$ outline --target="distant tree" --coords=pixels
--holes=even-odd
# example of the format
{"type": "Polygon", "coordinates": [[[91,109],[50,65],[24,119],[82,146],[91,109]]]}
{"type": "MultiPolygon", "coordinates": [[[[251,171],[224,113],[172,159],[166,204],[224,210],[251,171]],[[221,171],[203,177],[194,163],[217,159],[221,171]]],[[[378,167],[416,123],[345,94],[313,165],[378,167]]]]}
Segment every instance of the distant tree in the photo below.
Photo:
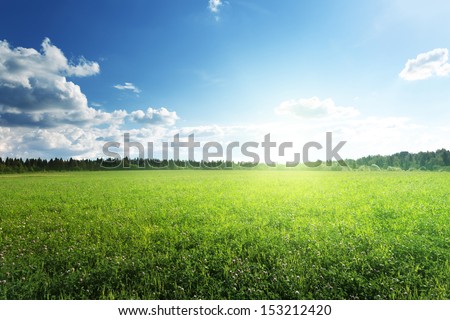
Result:
{"type": "MultiPolygon", "coordinates": [[[[79,160],[71,158],[65,160],[61,158],[44,159],[38,158],[29,158],[24,160],[21,158],[0,157],[0,173],[16,173],[42,171],[76,171],[80,170],[89,171],[106,170],[105,163],[114,164],[109,168],[118,170],[125,169],[144,169],[148,170],[157,169],[209,169],[213,168],[226,169],[260,169],[265,168],[264,164],[256,167],[254,163],[248,162],[237,163],[229,161],[216,161],[204,162],[181,160],[135,159],[131,160],[125,157],[123,160],[113,159],[105,159],[98,158],[94,160],[88,159],[79,160]]],[[[385,170],[412,170],[417,169],[421,170],[450,171],[450,151],[445,149],[441,149],[434,152],[421,152],[414,154],[405,151],[387,156],[375,155],[371,155],[354,160],[350,159],[345,160],[349,169],[358,170],[377,170],[377,168],[385,170]]],[[[340,166],[335,164],[330,168],[323,167],[313,168],[316,170],[340,170],[340,166]]],[[[302,169],[313,170],[314,169],[305,167],[302,169]]]]}

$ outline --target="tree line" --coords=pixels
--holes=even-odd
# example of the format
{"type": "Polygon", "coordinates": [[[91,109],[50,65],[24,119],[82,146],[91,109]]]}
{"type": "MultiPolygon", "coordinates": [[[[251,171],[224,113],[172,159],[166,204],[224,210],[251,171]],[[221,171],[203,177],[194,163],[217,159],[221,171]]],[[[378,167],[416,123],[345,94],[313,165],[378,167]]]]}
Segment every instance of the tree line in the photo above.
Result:
{"type": "Polygon", "coordinates": [[[435,171],[444,170],[448,171],[450,168],[450,151],[445,149],[440,149],[434,152],[426,151],[428,152],[410,153],[405,151],[385,156],[378,155],[362,157],[356,160],[345,160],[348,166],[353,169],[357,169],[364,166],[373,168],[377,167],[381,169],[388,170],[393,168],[397,168],[403,170],[424,170],[435,171]]]}
{"type": "MultiPolygon", "coordinates": [[[[65,159],[59,158],[49,159],[33,158],[27,159],[6,157],[6,159],[0,158],[0,173],[15,173],[38,172],[61,171],[91,171],[110,170],[165,169],[169,170],[184,169],[242,169],[255,168],[254,163],[246,162],[214,161],[207,162],[201,161],[173,160],[143,159],[131,159],[125,158],[121,160],[113,159],[104,159],[100,158],[94,159],[65,159]]],[[[330,167],[323,165],[314,168],[303,165],[298,169],[323,170],[340,170],[344,169],[353,170],[407,170],[450,171],[450,151],[445,149],[441,149],[434,152],[426,151],[428,152],[410,153],[405,151],[390,155],[385,156],[379,155],[363,157],[355,160],[351,159],[346,159],[347,168],[341,166],[336,162],[330,167]]],[[[255,167],[262,169],[266,166],[260,164],[255,167]]],[[[276,166],[280,169],[284,166],[276,166]]]]}

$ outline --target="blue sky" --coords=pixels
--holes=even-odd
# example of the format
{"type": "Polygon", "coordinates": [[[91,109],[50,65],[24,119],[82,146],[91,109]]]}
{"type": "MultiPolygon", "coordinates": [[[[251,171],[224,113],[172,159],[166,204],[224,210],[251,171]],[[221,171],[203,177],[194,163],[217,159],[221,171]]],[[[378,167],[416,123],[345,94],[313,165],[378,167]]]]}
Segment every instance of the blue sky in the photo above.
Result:
{"type": "Polygon", "coordinates": [[[129,132],[136,141],[168,141],[178,132],[183,136],[193,132],[202,141],[262,141],[264,135],[270,133],[278,142],[293,141],[301,149],[302,144],[311,140],[323,141],[327,131],[333,132],[335,139],[348,141],[342,151],[344,157],[356,157],[371,154],[387,154],[404,150],[413,152],[449,148],[450,114],[450,66],[448,62],[448,49],[450,45],[450,4],[446,1],[330,1],[326,0],[296,1],[205,0],[179,1],[112,0],[104,1],[37,1],[5,0],[0,14],[0,156],[43,157],[102,157],[102,143],[112,140],[123,141],[123,132],[129,132]]]}

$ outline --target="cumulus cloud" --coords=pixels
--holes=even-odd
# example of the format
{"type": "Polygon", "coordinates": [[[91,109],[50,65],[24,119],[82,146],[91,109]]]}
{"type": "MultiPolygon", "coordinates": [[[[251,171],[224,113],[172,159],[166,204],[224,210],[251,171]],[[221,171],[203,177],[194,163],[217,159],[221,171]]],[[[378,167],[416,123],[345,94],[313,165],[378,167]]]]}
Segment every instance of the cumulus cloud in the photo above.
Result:
{"type": "Polygon", "coordinates": [[[331,99],[320,100],[318,97],[313,97],[306,99],[290,100],[282,102],[279,106],[275,108],[275,113],[281,115],[291,115],[302,118],[347,118],[356,116],[360,113],[354,107],[346,107],[336,106],[335,102],[331,99]]]}
{"type": "Polygon", "coordinates": [[[140,93],[141,91],[140,89],[136,87],[133,83],[127,82],[126,81],[124,85],[120,85],[120,84],[114,86],[114,88],[115,88],[119,90],[129,90],[135,93],[140,93]]]}
{"type": "MultiPolygon", "coordinates": [[[[0,126],[7,127],[34,127],[42,129],[49,128],[55,128],[66,125],[71,125],[81,127],[90,127],[105,124],[117,126],[130,119],[136,122],[152,125],[173,125],[178,118],[175,112],[170,112],[166,108],[156,109],[149,109],[145,112],[141,110],[130,113],[124,110],[117,110],[108,112],[89,107],[87,98],[79,86],[72,81],[68,81],[66,77],[85,77],[100,73],[100,67],[98,63],[89,61],[82,57],[76,64],[69,62],[62,51],[53,45],[47,37],[42,43],[40,52],[31,48],[11,48],[7,41],[0,41],[0,126]]],[[[131,82],[116,88],[125,90],[140,91],[131,82]]]]}
{"type": "Polygon", "coordinates": [[[51,43],[50,39],[45,38],[41,46],[41,53],[32,48],[24,48],[20,47],[12,49],[6,40],[0,41],[0,83],[4,86],[15,87],[20,86],[31,89],[33,84],[37,81],[42,80],[53,80],[56,75],[60,77],[67,76],[71,76],[82,77],[94,75],[100,73],[100,67],[98,63],[89,61],[82,57],[79,59],[78,64],[69,63],[62,51],[51,43]]]}
{"type": "MultiPolygon", "coordinates": [[[[0,156],[49,158],[54,157],[68,157],[91,158],[102,156],[102,146],[105,141],[119,141],[125,131],[148,138],[157,133],[164,132],[179,119],[176,113],[165,108],[130,111],[122,110],[104,111],[89,106],[87,98],[78,85],[67,79],[71,77],[85,77],[97,74],[101,71],[98,63],[81,58],[75,63],[68,60],[60,49],[53,45],[49,39],[44,39],[40,51],[30,48],[12,48],[7,41],[0,41],[0,156]]],[[[125,83],[124,89],[139,90],[130,83],[125,83]]],[[[91,103],[95,107],[100,107],[99,104],[91,103]]]]}
{"type": "Polygon", "coordinates": [[[4,128],[0,126],[0,154],[3,155],[8,153],[12,151],[15,142],[10,128],[4,128]]]}
{"type": "Polygon", "coordinates": [[[70,63],[59,48],[51,44],[47,37],[42,43],[41,53],[34,49],[18,47],[12,49],[7,41],[0,41],[0,126],[40,126],[47,127],[56,126],[62,123],[71,123],[79,125],[87,121],[95,123],[109,121],[112,115],[90,108],[86,97],[81,91],[80,87],[65,77],[70,76],[83,77],[97,74],[100,70],[98,63],[81,58],[77,64],[70,63]]]}
{"type": "Polygon", "coordinates": [[[66,75],[70,76],[83,77],[94,75],[100,72],[100,67],[98,63],[89,61],[87,60],[83,57],[82,56],[79,60],[77,65],[70,65],[66,75]]]}
{"type": "Polygon", "coordinates": [[[222,1],[220,0],[209,0],[209,6],[208,6],[210,11],[214,13],[218,13],[219,11],[219,7],[223,5],[222,1]]]}
{"type": "Polygon", "coordinates": [[[448,48],[439,48],[423,53],[419,54],[415,59],[409,59],[406,63],[404,68],[399,75],[402,79],[410,81],[427,79],[433,76],[447,76],[450,72],[450,65],[448,62],[448,48]]]}
{"type": "Polygon", "coordinates": [[[100,156],[101,148],[101,143],[95,140],[98,135],[110,129],[65,127],[57,128],[37,129],[20,127],[12,130],[0,132],[1,140],[6,139],[8,142],[8,149],[2,150],[0,142],[1,156],[21,157],[26,158],[32,157],[36,158],[39,157],[47,159],[57,157],[67,158],[72,157],[81,157],[93,158],[100,156]]]}
{"type": "Polygon", "coordinates": [[[138,123],[152,125],[174,125],[179,118],[175,111],[170,111],[163,107],[159,109],[155,109],[150,107],[144,112],[143,110],[139,110],[131,112],[129,116],[133,121],[138,123]]]}
{"type": "MultiPolygon", "coordinates": [[[[333,141],[348,141],[341,155],[345,158],[352,158],[364,156],[371,154],[388,154],[406,150],[414,152],[426,150],[435,150],[443,147],[448,148],[448,127],[426,126],[413,123],[411,119],[403,117],[355,117],[336,122],[319,121],[313,126],[282,122],[278,123],[243,124],[238,126],[226,126],[218,125],[191,127],[141,126],[135,128],[107,127],[87,127],[79,128],[72,126],[45,129],[20,127],[12,129],[0,127],[0,157],[31,157],[52,158],[56,157],[93,158],[106,157],[102,150],[103,145],[107,142],[115,141],[121,144],[119,148],[112,150],[123,155],[124,133],[129,133],[131,141],[140,142],[148,152],[147,143],[154,142],[154,156],[158,158],[162,156],[162,142],[172,142],[174,134],[180,134],[180,141],[186,141],[188,135],[194,133],[196,138],[202,145],[208,141],[217,141],[225,146],[234,141],[242,142],[251,141],[261,142],[265,134],[271,133],[272,141],[279,143],[286,141],[291,141],[295,144],[292,151],[301,152],[301,148],[307,141],[317,141],[324,144],[325,132],[329,131],[333,132],[333,141]]],[[[197,148],[195,159],[201,160],[201,149],[197,148]]],[[[235,160],[240,161],[248,160],[237,153],[235,160]]],[[[285,158],[279,158],[282,162],[292,159],[290,154],[285,158]]],[[[132,157],[137,156],[137,149],[132,147],[132,157]]],[[[186,150],[182,151],[181,157],[187,159],[186,150]]]]}

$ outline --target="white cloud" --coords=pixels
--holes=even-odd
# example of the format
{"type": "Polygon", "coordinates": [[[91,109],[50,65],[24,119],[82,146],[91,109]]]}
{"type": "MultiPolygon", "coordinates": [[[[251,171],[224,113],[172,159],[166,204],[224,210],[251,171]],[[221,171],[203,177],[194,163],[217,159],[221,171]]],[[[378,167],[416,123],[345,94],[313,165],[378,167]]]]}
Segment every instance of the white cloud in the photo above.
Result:
{"type": "Polygon", "coordinates": [[[314,97],[306,99],[290,100],[282,102],[279,106],[275,108],[275,113],[281,115],[293,115],[302,118],[347,118],[356,116],[360,113],[354,107],[346,107],[336,106],[334,101],[329,98],[321,101],[318,97],[314,97]]]}
{"type": "Polygon", "coordinates": [[[129,90],[135,93],[140,93],[141,91],[140,89],[136,87],[133,83],[127,82],[126,81],[124,85],[120,85],[120,84],[114,86],[114,88],[115,88],[119,90],[129,90]]]}
{"type": "Polygon", "coordinates": [[[91,62],[81,57],[78,64],[70,64],[60,49],[52,44],[47,37],[42,43],[41,53],[34,49],[20,47],[11,49],[7,41],[0,41],[0,126],[38,126],[47,127],[56,126],[62,123],[79,125],[87,121],[96,123],[109,120],[110,115],[89,107],[86,96],[82,93],[80,87],[71,81],[67,81],[66,76],[87,76],[99,73],[101,67],[95,62],[91,62]]]}
{"type": "MultiPolygon", "coordinates": [[[[294,145],[289,151],[302,152],[302,146],[309,141],[315,141],[325,145],[325,132],[332,132],[334,145],[339,141],[348,141],[340,153],[345,158],[355,158],[372,154],[390,154],[405,150],[412,152],[431,150],[450,147],[446,134],[448,130],[444,127],[432,127],[420,125],[405,117],[355,117],[336,122],[318,121],[312,126],[306,124],[300,126],[294,122],[265,123],[234,126],[215,125],[192,127],[170,127],[163,125],[142,126],[135,128],[123,128],[115,126],[103,127],[87,127],[79,128],[72,126],[64,126],[56,128],[37,129],[20,127],[12,129],[0,127],[0,152],[2,157],[39,157],[44,158],[61,157],[90,158],[105,157],[101,149],[106,142],[115,141],[122,145],[113,151],[123,155],[124,133],[129,133],[131,141],[141,142],[147,152],[147,142],[154,142],[155,157],[161,157],[162,142],[171,142],[175,134],[180,133],[180,141],[186,141],[188,135],[194,132],[196,141],[200,142],[202,147],[207,141],[217,141],[225,147],[231,142],[236,141],[241,145],[248,141],[262,142],[265,134],[270,133],[272,141],[276,141],[278,146],[281,142],[291,141],[294,145]]],[[[274,155],[272,159],[283,162],[292,159],[291,154],[277,160],[276,149],[272,149],[274,155]]],[[[240,161],[249,160],[238,152],[233,159],[240,161]]],[[[201,159],[201,148],[196,148],[195,159],[201,159]]],[[[134,117],[142,119],[142,112],[135,112],[134,117]]],[[[182,149],[181,157],[187,158],[186,150],[182,149]]],[[[262,148],[256,150],[263,160],[262,148]]],[[[132,148],[132,152],[135,157],[138,149],[132,148]]],[[[323,157],[322,150],[316,154],[323,157]]],[[[169,148],[170,156],[173,150],[169,148]]],[[[145,118],[147,112],[143,112],[145,118]]]]}
{"type": "MultiPolygon", "coordinates": [[[[149,125],[173,125],[178,118],[175,112],[169,111],[165,108],[142,111],[135,111],[130,114],[124,110],[115,110],[111,112],[102,111],[89,106],[87,97],[75,83],[67,80],[66,76],[83,77],[97,74],[100,70],[98,63],[89,61],[84,58],[79,59],[78,64],[69,63],[61,50],[54,46],[47,37],[42,43],[41,52],[31,48],[11,48],[7,41],[0,41],[0,126],[11,127],[57,128],[69,125],[81,127],[90,127],[105,124],[112,126],[117,126],[130,119],[149,125]],[[139,119],[141,113],[145,115],[139,119]]],[[[124,86],[115,86],[119,89],[139,91],[132,83],[125,83],[124,86]]],[[[92,106],[100,106],[93,102],[92,106]]]]}
{"type": "Polygon", "coordinates": [[[89,61],[84,58],[80,58],[78,64],[69,63],[62,51],[51,43],[50,39],[46,38],[42,41],[41,52],[31,48],[25,48],[19,47],[12,49],[7,41],[0,41],[0,83],[2,86],[17,87],[19,86],[30,89],[33,83],[39,82],[41,80],[46,80],[45,82],[52,80],[56,80],[56,75],[59,79],[65,76],[71,76],[82,77],[94,75],[100,73],[100,67],[98,63],[89,61]]]}
{"type": "Polygon", "coordinates": [[[219,7],[223,5],[222,1],[220,0],[209,0],[209,6],[208,6],[211,12],[216,13],[220,12],[219,11],[219,7]]]}
{"type": "Polygon", "coordinates": [[[84,128],[68,127],[61,127],[59,128],[36,129],[24,128],[16,128],[12,131],[0,133],[1,139],[5,138],[9,140],[9,149],[5,150],[0,150],[3,156],[30,158],[35,158],[39,157],[47,159],[57,157],[67,158],[70,157],[84,158],[82,157],[93,158],[100,155],[102,148],[102,142],[95,140],[99,135],[111,129],[84,128]]]}
{"type": "Polygon", "coordinates": [[[10,128],[4,128],[0,126],[0,155],[4,155],[12,151],[12,150],[14,146],[17,141],[17,137],[15,140],[10,128]]]}
{"type": "Polygon", "coordinates": [[[145,112],[141,110],[134,111],[130,113],[129,117],[135,122],[143,124],[156,125],[174,125],[179,118],[176,113],[177,112],[172,111],[172,112],[163,107],[159,109],[154,109],[150,107],[145,112]]]}
{"type": "Polygon", "coordinates": [[[88,61],[83,57],[82,56],[79,60],[77,65],[70,65],[66,75],[71,76],[82,77],[94,75],[100,72],[100,67],[98,63],[94,62],[88,61]]]}
{"type": "Polygon", "coordinates": [[[423,53],[419,54],[415,59],[409,59],[406,63],[404,68],[399,75],[402,79],[412,81],[417,80],[421,80],[429,78],[433,76],[446,76],[450,74],[450,65],[448,62],[448,48],[439,48],[423,53]]]}
{"type": "MultiPolygon", "coordinates": [[[[49,39],[44,39],[41,52],[31,48],[11,48],[7,41],[0,41],[0,156],[49,158],[54,157],[101,157],[103,142],[121,138],[125,130],[149,138],[150,133],[165,132],[179,119],[175,111],[170,111],[166,108],[129,111],[123,110],[103,111],[89,106],[87,98],[79,86],[65,77],[79,77],[97,74],[100,69],[98,64],[82,58],[75,64],[68,61],[61,50],[52,44],[49,39]]],[[[92,103],[92,106],[100,107],[99,104],[92,103]]],[[[126,82],[125,86],[133,85],[126,82]]]]}

